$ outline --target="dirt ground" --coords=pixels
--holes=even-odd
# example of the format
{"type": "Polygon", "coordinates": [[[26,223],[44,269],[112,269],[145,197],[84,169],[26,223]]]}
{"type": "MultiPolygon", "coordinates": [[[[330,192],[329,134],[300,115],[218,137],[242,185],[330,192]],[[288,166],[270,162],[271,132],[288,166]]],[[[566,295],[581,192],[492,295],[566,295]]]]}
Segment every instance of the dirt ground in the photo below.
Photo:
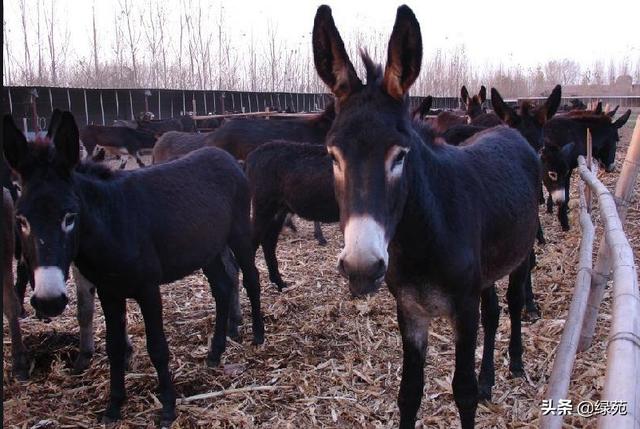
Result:
{"type": "MultiPolygon", "coordinates": [[[[257,258],[263,290],[262,299],[267,341],[261,347],[252,346],[248,302],[243,292],[242,304],[245,317],[242,343],[229,342],[221,367],[211,369],[205,365],[208,339],[211,334],[215,308],[208,285],[200,272],[162,288],[165,328],[171,352],[171,367],[178,397],[229,390],[227,394],[178,404],[175,428],[216,427],[268,428],[329,427],[393,428],[398,424],[397,394],[401,373],[401,342],[396,320],[394,300],[385,288],[370,299],[351,299],[346,284],[334,267],[343,239],[337,225],[323,225],[329,244],[322,248],[314,242],[311,222],[297,221],[299,233],[284,230],[278,251],[281,272],[291,286],[280,294],[269,282],[261,250],[257,258]]],[[[509,378],[508,359],[509,321],[506,312],[504,280],[499,286],[502,313],[496,341],[496,383],[491,404],[480,404],[477,415],[477,428],[538,428],[540,408],[573,291],[580,233],[577,219],[575,178],[570,215],[571,231],[562,233],[555,215],[541,214],[548,244],[536,247],[538,266],[534,273],[534,290],[542,311],[542,319],[524,326],[526,378],[509,378]]],[[[28,317],[22,321],[23,336],[33,361],[30,382],[20,383],[10,378],[10,356],[8,330],[4,324],[3,372],[3,426],[21,428],[96,427],[108,396],[108,363],[105,351],[105,326],[99,305],[95,324],[97,350],[90,368],[84,375],[70,376],[69,367],[77,352],[78,328],[75,318],[75,290],[71,288],[71,302],[64,314],[47,324],[34,318],[32,308],[27,304],[28,317]]],[[[451,328],[446,320],[435,320],[430,333],[424,395],[419,416],[424,427],[449,428],[460,425],[451,389],[454,357],[451,328]]],[[[127,316],[135,353],[126,379],[128,398],[119,428],[152,427],[160,405],[156,395],[157,379],[145,348],[144,328],[138,308],[130,301],[127,316]]],[[[569,398],[575,401],[600,399],[606,363],[605,349],[610,317],[610,294],[607,290],[593,347],[577,357],[569,398]]],[[[640,256],[640,185],[636,185],[636,195],[629,209],[626,230],[638,260],[640,256]]],[[[635,114],[622,132],[615,174],[601,174],[601,179],[613,190],[635,122],[635,114]]],[[[596,427],[596,418],[565,418],[566,427],[596,427]]],[[[478,368],[482,352],[481,335],[476,356],[478,368]]]]}

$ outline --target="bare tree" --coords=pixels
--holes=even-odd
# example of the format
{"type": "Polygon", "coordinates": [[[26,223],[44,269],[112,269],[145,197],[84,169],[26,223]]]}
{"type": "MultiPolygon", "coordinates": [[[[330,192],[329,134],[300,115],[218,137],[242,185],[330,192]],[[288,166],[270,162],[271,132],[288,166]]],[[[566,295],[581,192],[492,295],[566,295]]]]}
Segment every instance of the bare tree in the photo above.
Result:
{"type": "Polygon", "coordinates": [[[21,0],[20,3],[21,20],[22,26],[24,45],[24,66],[23,73],[25,81],[29,82],[33,80],[32,76],[33,77],[30,51],[28,38],[27,15],[27,9],[25,0],[21,0]]]}
{"type": "Polygon", "coordinates": [[[95,4],[95,0],[94,0],[92,6],[92,27],[93,55],[94,77],[96,81],[100,81],[99,65],[98,58],[98,53],[97,30],[96,21],[95,4]]]}
{"type": "Polygon", "coordinates": [[[125,21],[127,33],[127,39],[129,50],[131,57],[132,74],[131,81],[132,85],[138,85],[138,68],[137,53],[139,48],[138,44],[141,36],[139,26],[137,22],[134,22],[135,17],[131,0],[119,0],[119,4],[125,21]]]}

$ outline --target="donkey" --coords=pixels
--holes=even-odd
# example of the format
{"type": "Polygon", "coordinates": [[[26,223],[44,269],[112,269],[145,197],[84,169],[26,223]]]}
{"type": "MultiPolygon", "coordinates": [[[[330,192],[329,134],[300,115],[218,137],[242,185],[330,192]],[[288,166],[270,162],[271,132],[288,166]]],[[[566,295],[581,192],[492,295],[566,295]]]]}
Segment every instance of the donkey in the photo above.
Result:
{"type": "Polygon", "coordinates": [[[159,378],[161,407],[161,426],[169,425],[175,418],[175,393],[168,365],[169,352],[162,324],[162,306],[159,285],[177,280],[201,267],[209,280],[216,303],[216,323],[207,359],[208,365],[217,365],[225,348],[229,300],[233,281],[226,272],[221,254],[227,246],[232,250],[243,273],[243,281],[251,302],[254,344],[264,342],[264,327],[260,312],[260,288],[251,239],[248,185],[243,173],[233,158],[223,151],[212,148],[202,149],[176,162],[140,170],[115,172],[97,164],[79,163],[79,132],[72,114],[65,111],[50,139],[28,143],[9,115],[5,116],[3,135],[5,156],[11,168],[19,174],[24,191],[17,203],[17,219],[35,287],[31,302],[33,307],[48,317],[61,314],[67,303],[65,284],[70,264],[74,263],[82,275],[95,286],[105,315],[107,334],[107,352],[110,364],[110,397],[103,419],[105,423],[120,419],[125,396],[125,300],[132,297],[139,304],[145,323],[148,351],[159,378]]]}
{"type": "Polygon", "coordinates": [[[462,148],[423,140],[413,126],[409,117],[407,92],[419,74],[422,55],[420,27],[411,9],[406,6],[399,7],[389,45],[385,73],[364,54],[363,58],[367,71],[366,86],[358,77],[334,23],[329,6],[320,6],[316,14],[313,32],[314,62],[319,75],[336,97],[336,118],[327,136],[326,144],[333,161],[334,185],[345,243],[338,262],[338,269],[349,281],[352,295],[362,295],[374,292],[384,278],[397,303],[398,319],[403,345],[403,370],[399,398],[401,428],[413,428],[423,392],[423,368],[426,354],[429,319],[446,313],[454,320],[456,335],[456,367],[453,382],[454,398],[459,410],[463,428],[473,428],[479,393],[474,364],[480,300],[483,304],[482,320],[485,327],[485,348],[480,376],[480,397],[489,398],[493,382],[493,345],[500,312],[493,282],[510,273],[508,298],[511,321],[510,368],[514,375],[523,375],[520,311],[523,304],[523,287],[529,274],[529,262],[538,224],[536,210],[540,179],[539,157],[518,132],[507,127],[499,127],[476,134],[474,143],[462,148]]]}
{"type": "Polygon", "coordinates": [[[169,131],[160,136],[153,148],[152,155],[152,164],[162,164],[182,157],[193,151],[206,146],[208,141],[211,137],[212,133],[197,133],[173,131],[169,131]]]}
{"type": "Polygon", "coordinates": [[[554,204],[558,206],[557,216],[563,230],[567,232],[570,228],[568,218],[568,206],[571,174],[577,166],[577,160],[579,155],[587,156],[586,138],[587,128],[592,132],[592,149],[593,157],[602,164],[607,172],[612,172],[615,167],[615,156],[619,139],[619,130],[628,120],[631,113],[630,108],[614,122],[608,114],[600,113],[582,112],[578,114],[570,114],[556,117],[547,122],[544,127],[544,145],[541,155],[543,170],[542,180],[549,194],[547,201],[547,212],[552,213],[554,204]]]}
{"type": "Polygon", "coordinates": [[[484,106],[486,102],[486,88],[483,84],[478,94],[471,97],[466,87],[463,85],[461,88],[461,100],[467,114],[471,120],[480,115],[487,112],[484,106]]]}
{"type": "MultiPolygon", "coordinates": [[[[123,150],[131,156],[133,156],[140,167],[146,166],[139,156],[142,149],[152,149],[158,136],[150,132],[124,127],[113,127],[92,125],[88,125],[80,131],[80,138],[87,151],[88,156],[92,156],[96,146],[100,146],[110,150],[119,152],[123,150]]],[[[126,157],[121,166],[122,169],[126,163],[126,157]]]]}
{"type": "Polygon", "coordinates": [[[339,221],[339,212],[334,192],[332,164],[324,145],[312,145],[279,140],[264,144],[249,154],[245,167],[251,190],[253,213],[252,217],[253,227],[254,247],[262,246],[271,281],[281,290],[287,286],[279,273],[276,251],[278,238],[288,214],[295,214],[310,221],[331,223],[339,221]]]}

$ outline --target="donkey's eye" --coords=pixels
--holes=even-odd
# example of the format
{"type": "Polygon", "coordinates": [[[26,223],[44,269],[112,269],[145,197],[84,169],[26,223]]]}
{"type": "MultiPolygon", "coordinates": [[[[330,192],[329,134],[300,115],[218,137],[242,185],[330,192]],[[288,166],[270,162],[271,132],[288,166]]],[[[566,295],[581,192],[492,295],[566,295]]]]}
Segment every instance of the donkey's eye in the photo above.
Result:
{"type": "Polygon", "coordinates": [[[557,181],[557,173],[553,171],[548,171],[548,177],[553,181],[557,181]]]}
{"type": "Polygon", "coordinates": [[[64,217],[62,221],[62,225],[61,226],[63,231],[66,233],[70,232],[74,227],[77,216],[77,213],[67,213],[64,217]]]}
{"type": "Polygon", "coordinates": [[[403,163],[407,153],[407,151],[403,150],[401,150],[395,157],[393,161],[392,168],[392,169],[402,164],[403,163]]]}

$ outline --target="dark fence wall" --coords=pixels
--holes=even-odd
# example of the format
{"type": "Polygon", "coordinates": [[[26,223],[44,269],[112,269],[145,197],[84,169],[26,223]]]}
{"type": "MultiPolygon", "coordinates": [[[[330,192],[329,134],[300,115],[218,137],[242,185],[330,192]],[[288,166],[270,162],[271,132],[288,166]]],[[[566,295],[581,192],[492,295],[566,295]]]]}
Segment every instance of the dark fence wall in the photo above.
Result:
{"type": "MultiPolygon", "coordinates": [[[[265,111],[267,107],[272,110],[296,112],[309,112],[322,110],[333,99],[332,94],[286,93],[223,91],[203,91],[151,89],[98,89],[39,87],[2,87],[2,112],[11,112],[17,121],[22,121],[25,117],[30,131],[32,127],[33,115],[31,103],[31,93],[35,89],[37,93],[36,103],[39,127],[44,129],[54,108],[72,111],[79,125],[94,124],[111,125],[115,119],[132,119],[145,110],[145,91],[151,92],[147,97],[148,111],[153,112],[157,119],[174,117],[187,112],[192,112],[197,115],[254,112],[265,111]]],[[[458,99],[455,97],[434,98],[433,108],[458,108],[458,99]]],[[[411,97],[411,107],[417,107],[424,97],[411,97]]]]}

